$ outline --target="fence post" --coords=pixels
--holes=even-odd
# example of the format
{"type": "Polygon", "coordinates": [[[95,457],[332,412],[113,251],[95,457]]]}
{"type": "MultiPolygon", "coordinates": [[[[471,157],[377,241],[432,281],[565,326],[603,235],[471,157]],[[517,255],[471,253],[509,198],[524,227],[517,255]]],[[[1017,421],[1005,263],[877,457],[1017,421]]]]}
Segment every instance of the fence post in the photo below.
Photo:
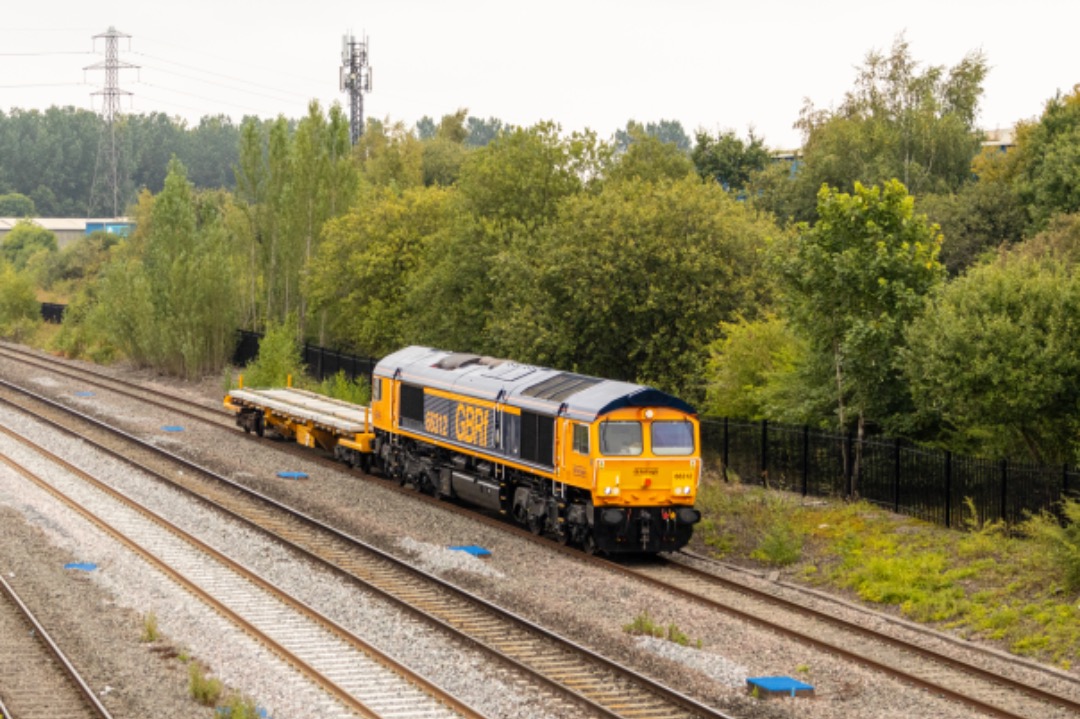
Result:
{"type": "Polygon", "coordinates": [[[952,475],[952,455],[951,451],[946,450],[944,459],[945,489],[945,524],[946,528],[951,528],[951,523],[952,475]]]}
{"type": "Polygon", "coordinates": [[[1001,514],[1000,518],[1003,523],[1007,519],[1006,515],[1007,489],[1008,465],[1008,459],[1001,459],[1001,514]]]}
{"type": "Polygon", "coordinates": [[[900,514],[900,494],[901,472],[901,440],[898,438],[894,440],[894,512],[900,514]]]}
{"type": "Polygon", "coordinates": [[[854,449],[854,435],[852,430],[848,428],[845,440],[844,472],[846,483],[846,498],[851,499],[853,495],[853,487],[854,459],[853,455],[854,449]]]}
{"type": "Polygon", "coordinates": [[[723,478],[725,482],[729,481],[728,471],[729,455],[729,418],[725,416],[723,420],[722,461],[723,469],[723,478]]]}
{"type": "Polygon", "coordinates": [[[803,441],[802,484],[802,494],[805,498],[808,494],[809,474],[809,426],[804,424],[802,436],[803,441]]]}
{"type": "Polygon", "coordinates": [[[760,467],[760,475],[764,487],[769,488],[768,475],[768,420],[763,419],[761,422],[761,444],[760,467]]]}

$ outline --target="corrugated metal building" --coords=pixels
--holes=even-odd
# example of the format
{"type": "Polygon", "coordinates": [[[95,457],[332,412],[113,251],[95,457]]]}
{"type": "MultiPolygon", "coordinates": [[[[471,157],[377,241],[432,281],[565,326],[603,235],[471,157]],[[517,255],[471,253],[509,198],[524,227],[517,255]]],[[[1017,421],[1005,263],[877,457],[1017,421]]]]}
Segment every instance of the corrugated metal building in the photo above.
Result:
{"type": "MultiPolygon", "coordinates": [[[[117,235],[126,236],[133,229],[134,225],[128,218],[91,218],[87,219],[73,218],[29,218],[31,222],[54,233],[57,240],[58,247],[62,248],[79,238],[95,231],[103,230],[117,235]]],[[[0,243],[3,238],[22,218],[0,218],[0,243]]]]}

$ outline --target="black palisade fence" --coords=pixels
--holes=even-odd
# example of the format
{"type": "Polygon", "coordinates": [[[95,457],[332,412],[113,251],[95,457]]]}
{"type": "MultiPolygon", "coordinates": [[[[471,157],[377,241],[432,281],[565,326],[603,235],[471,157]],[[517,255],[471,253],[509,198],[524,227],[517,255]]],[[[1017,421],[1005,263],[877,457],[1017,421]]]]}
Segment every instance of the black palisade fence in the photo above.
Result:
{"type": "MultiPolygon", "coordinates": [[[[333,376],[341,370],[349,380],[354,380],[360,377],[370,378],[377,361],[373,358],[345,353],[305,343],[302,349],[302,361],[311,375],[320,380],[333,376]]],[[[257,357],[260,342],[264,334],[245,330],[237,330],[238,339],[232,362],[238,366],[243,366],[257,357]]]]}
{"type": "Polygon", "coordinates": [[[734,473],[740,481],[797,492],[807,496],[857,497],[891,510],[950,527],[963,527],[970,499],[981,521],[1002,519],[1010,524],[1024,520],[1026,513],[1052,509],[1065,496],[1075,496],[1080,484],[1080,469],[1066,465],[1049,466],[1011,460],[989,460],[916,446],[902,440],[880,437],[857,439],[855,435],[763,421],[750,422],[723,418],[703,418],[701,422],[702,442],[706,460],[718,464],[727,480],[734,473]]]}

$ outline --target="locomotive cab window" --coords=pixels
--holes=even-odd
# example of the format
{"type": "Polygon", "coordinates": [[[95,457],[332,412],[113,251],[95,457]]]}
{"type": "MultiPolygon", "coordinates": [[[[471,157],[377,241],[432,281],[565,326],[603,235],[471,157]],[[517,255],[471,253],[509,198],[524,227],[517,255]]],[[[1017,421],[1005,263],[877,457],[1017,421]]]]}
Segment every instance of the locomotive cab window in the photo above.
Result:
{"type": "Polygon", "coordinates": [[[676,455],[683,456],[692,454],[694,450],[694,443],[693,426],[689,421],[654,421],[651,426],[651,441],[653,455],[676,455]]]}
{"type": "Polygon", "coordinates": [[[382,397],[382,389],[383,381],[381,378],[377,378],[373,381],[372,396],[373,401],[381,401],[382,397]]]}
{"type": "Polygon", "coordinates": [[[589,455],[589,439],[588,426],[576,424],[573,427],[573,450],[580,454],[589,455]]]}
{"type": "Polygon", "coordinates": [[[608,421],[600,423],[600,450],[602,454],[609,456],[636,456],[641,454],[643,448],[641,423],[637,421],[608,421]]]}

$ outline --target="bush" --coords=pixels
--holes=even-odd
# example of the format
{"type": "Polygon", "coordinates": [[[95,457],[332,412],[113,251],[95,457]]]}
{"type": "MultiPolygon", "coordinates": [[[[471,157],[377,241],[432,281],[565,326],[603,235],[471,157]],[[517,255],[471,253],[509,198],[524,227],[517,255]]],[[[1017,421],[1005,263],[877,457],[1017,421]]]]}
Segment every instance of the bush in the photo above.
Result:
{"type": "Polygon", "coordinates": [[[206,676],[201,665],[197,661],[189,664],[189,689],[191,697],[202,705],[209,706],[215,705],[222,695],[223,687],[219,679],[206,676]]]}
{"type": "Polygon", "coordinates": [[[371,386],[369,382],[362,379],[356,380],[351,380],[346,377],[344,371],[340,371],[333,376],[323,380],[315,389],[318,393],[355,404],[365,405],[369,403],[371,386]]]}
{"type": "Polygon", "coordinates": [[[35,323],[40,322],[40,305],[36,298],[35,290],[31,282],[6,263],[0,262],[0,334],[8,338],[18,324],[25,329],[26,322],[35,323]]]}
{"type": "Polygon", "coordinates": [[[302,374],[303,368],[300,349],[296,337],[296,330],[291,321],[284,324],[270,327],[261,341],[257,358],[247,365],[243,374],[243,382],[245,387],[278,387],[285,386],[289,376],[296,378],[302,374]]]}
{"type": "Polygon", "coordinates": [[[1045,511],[1031,517],[1021,526],[1022,531],[1045,548],[1050,559],[1061,573],[1066,590],[1072,592],[1080,589],[1080,502],[1066,498],[1061,507],[1062,515],[1060,519],[1055,515],[1045,511]]]}
{"type": "Polygon", "coordinates": [[[756,549],[751,552],[751,558],[776,566],[786,566],[796,563],[801,557],[804,538],[802,534],[789,524],[782,520],[777,519],[769,528],[756,549]]]}
{"type": "Polygon", "coordinates": [[[231,695],[226,701],[223,707],[219,708],[219,714],[230,719],[256,719],[258,716],[258,709],[254,701],[249,698],[237,695],[231,695]]]}
{"type": "Polygon", "coordinates": [[[152,611],[143,617],[143,632],[141,637],[141,641],[148,643],[156,642],[160,637],[156,614],[152,611]]]}

